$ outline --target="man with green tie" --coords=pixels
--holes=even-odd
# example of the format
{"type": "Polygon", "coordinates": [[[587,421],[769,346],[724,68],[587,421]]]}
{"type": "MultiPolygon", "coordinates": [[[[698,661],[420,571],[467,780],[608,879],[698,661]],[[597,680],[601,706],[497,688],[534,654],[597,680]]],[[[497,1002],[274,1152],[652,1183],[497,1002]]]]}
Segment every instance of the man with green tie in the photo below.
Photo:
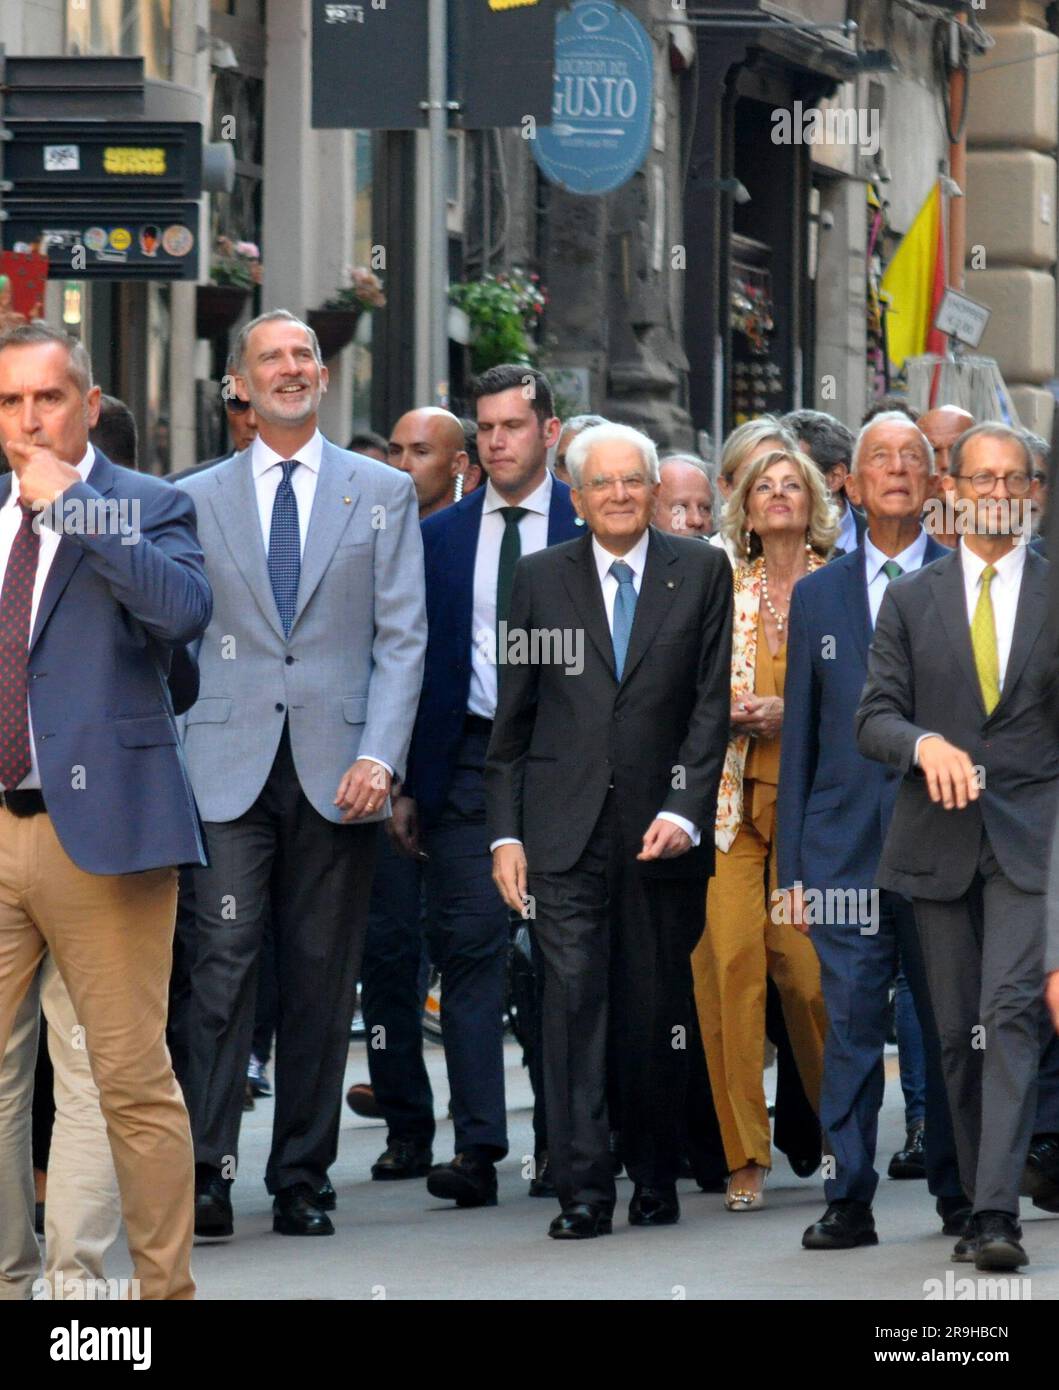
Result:
{"type": "Polygon", "coordinates": [[[912,898],[937,1022],[961,1176],[975,1215],[952,1255],[981,1269],[1012,1269],[1027,1263],[1018,1223],[1020,1182],[1033,1130],[1036,1081],[1042,1038],[1047,844],[1059,792],[1059,749],[1041,699],[1052,665],[1045,620],[1048,563],[1022,542],[1030,535],[1026,517],[1035,488],[1031,456],[1024,441],[1007,425],[989,423],[967,430],[954,445],[950,464],[963,532],[952,555],[889,584],[880,609],[857,721],[859,747],[865,756],[896,766],[905,774],[879,868],[878,884],[912,898]]]}

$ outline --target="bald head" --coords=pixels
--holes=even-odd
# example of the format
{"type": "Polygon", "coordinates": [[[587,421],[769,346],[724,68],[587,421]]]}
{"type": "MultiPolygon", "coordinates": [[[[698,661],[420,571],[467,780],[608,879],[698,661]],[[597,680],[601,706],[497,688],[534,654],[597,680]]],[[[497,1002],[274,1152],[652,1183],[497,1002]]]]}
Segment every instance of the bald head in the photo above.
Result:
{"type": "Polygon", "coordinates": [[[454,499],[455,477],[466,469],[468,461],[463,428],[458,418],[450,412],[439,407],[423,407],[408,412],[401,416],[391,431],[388,447],[388,462],[393,466],[410,474],[416,489],[420,518],[424,517],[450,504],[454,499]]]}
{"type": "Polygon", "coordinates": [[[661,529],[670,533],[706,537],[712,529],[712,513],[713,499],[710,479],[701,464],[676,456],[660,461],[660,487],[655,501],[654,524],[661,529]]]}
{"type": "Polygon", "coordinates": [[[947,476],[950,468],[950,451],[957,439],[975,424],[974,417],[964,409],[953,405],[945,405],[929,411],[920,417],[918,426],[934,448],[936,472],[942,476],[947,476]]]}

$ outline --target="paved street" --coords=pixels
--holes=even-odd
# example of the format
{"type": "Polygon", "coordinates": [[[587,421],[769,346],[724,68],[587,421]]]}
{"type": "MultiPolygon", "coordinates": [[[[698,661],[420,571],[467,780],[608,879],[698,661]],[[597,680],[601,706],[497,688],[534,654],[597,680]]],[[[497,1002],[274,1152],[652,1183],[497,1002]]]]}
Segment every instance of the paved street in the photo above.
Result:
{"type": "MultiPolygon", "coordinates": [[[[781,1157],[770,1182],[766,1210],[737,1216],[725,1212],[720,1195],[701,1193],[691,1182],[681,1183],[682,1222],[672,1229],[631,1229],[624,1220],[631,1184],[622,1178],[614,1235],[597,1241],[560,1244],[545,1237],[554,1204],[528,1198],[521,1172],[522,1155],[532,1153],[530,1090],[516,1045],[507,1045],[511,1155],[500,1168],[500,1203],[496,1208],[461,1212],[428,1196],[423,1182],[371,1183],[369,1167],[384,1145],[384,1126],[356,1118],[344,1107],[339,1157],[331,1175],[339,1196],[334,1239],[289,1239],[272,1234],[270,1204],[262,1182],[273,1104],[262,1100],[244,1119],[241,1177],[234,1189],[236,1239],[196,1248],[194,1267],[201,1297],[208,1299],[675,1299],[923,1299],[926,1280],[975,1277],[973,1268],[948,1263],[952,1240],[943,1236],[924,1183],[882,1181],[875,1208],[881,1243],[874,1249],[829,1253],[802,1251],[800,1232],[822,1212],[821,1181],[797,1179],[781,1157]]],[[[1048,1217],[1023,1201],[1025,1241],[1032,1264],[1018,1298],[1059,1299],[1059,1217],[1048,1217]]],[[[903,1112],[895,1056],[890,1056],[880,1150],[888,1158],[903,1138],[903,1112]]],[[[441,1117],[448,1101],[441,1048],[428,1044],[427,1061],[441,1117]]],[[[352,1045],[346,1083],[367,1078],[363,1044],[352,1045]]],[[[435,1155],[450,1156],[451,1122],[440,1118],[435,1155]]],[[[125,1257],[111,1261],[113,1274],[129,1273],[125,1257]]]]}

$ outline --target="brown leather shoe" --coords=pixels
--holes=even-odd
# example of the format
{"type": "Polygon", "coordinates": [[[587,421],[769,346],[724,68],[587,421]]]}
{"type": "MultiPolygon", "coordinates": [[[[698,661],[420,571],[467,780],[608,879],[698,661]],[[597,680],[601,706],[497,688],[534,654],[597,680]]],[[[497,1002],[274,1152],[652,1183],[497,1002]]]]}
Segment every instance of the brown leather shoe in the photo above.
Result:
{"type": "Polygon", "coordinates": [[[357,1115],[363,1118],[376,1119],[383,1119],[384,1117],[376,1101],[372,1085],[364,1083],[358,1083],[351,1086],[346,1095],[346,1102],[350,1109],[357,1115]]]}

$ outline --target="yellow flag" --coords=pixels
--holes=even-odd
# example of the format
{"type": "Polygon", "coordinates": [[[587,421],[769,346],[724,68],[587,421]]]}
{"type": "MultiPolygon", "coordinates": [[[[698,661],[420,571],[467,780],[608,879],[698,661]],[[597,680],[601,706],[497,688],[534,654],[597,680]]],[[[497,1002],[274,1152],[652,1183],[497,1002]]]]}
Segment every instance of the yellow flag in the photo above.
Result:
{"type": "Polygon", "coordinates": [[[941,199],[939,182],[935,182],[885,271],[881,288],[890,305],[886,318],[888,353],[893,369],[899,370],[907,357],[919,355],[930,350],[943,349],[943,338],[932,330],[933,319],[945,287],[941,232],[941,199]]]}

